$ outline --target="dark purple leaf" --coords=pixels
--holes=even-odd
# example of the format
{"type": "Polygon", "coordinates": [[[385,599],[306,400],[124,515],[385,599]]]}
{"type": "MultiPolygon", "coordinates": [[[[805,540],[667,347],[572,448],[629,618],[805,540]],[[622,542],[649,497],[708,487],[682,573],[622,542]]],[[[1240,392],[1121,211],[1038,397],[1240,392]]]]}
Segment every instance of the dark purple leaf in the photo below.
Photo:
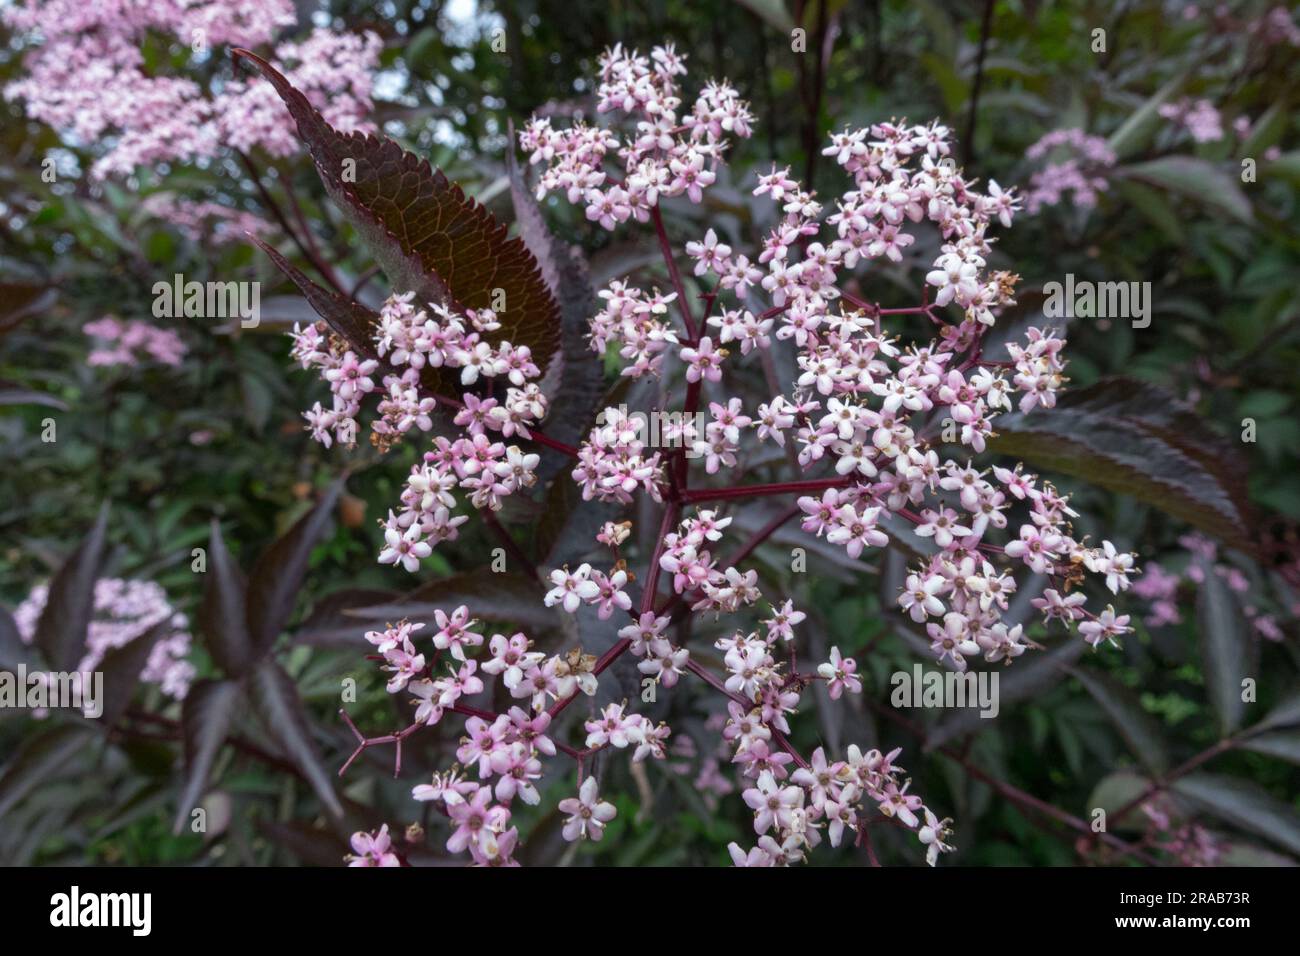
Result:
{"type": "Polygon", "coordinates": [[[246,672],[253,662],[252,640],[247,622],[247,584],[243,573],[227,549],[217,520],[213,518],[207,560],[207,577],[203,601],[198,614],[198,626],[207,639],[208,649],[216,663],[230,676],[239,676],[246,672]]]}
{"type": "Polygon", "coordinates": [[[358,303],[316,284],[290,263],[271,246],[256,236],[250,236],[251,240],[269,256],[273,262],[299,289],[307,301],[336,334],[348,341],[357,352],[367,358],[378,360],[374,339],[378,314],[358,303]]]}
{"type": "Polygon", "coordinates": [[[81,749],[99,738],[82,724],[59,724],[29,735],[0,772],[0,819],[4,818],[15,805],[39,785],[46,783],[81,749]]]}
{"type": "Polygon", "coordinates": [[[1200,640],[1201,663],[1208,696],[1217,719],[1220,735],[1227,736],[1240,727],[1245,714],[1245,703],[1243,699],[1243,679],[1254,676],[1252,635],[1234,596],[1225,580],[1207,565],[1202,564],[1203,578],[1197,589],[1196,622],[1200,640]]]}
{"type": "MultiPolygon", "coordinates": [[[[577,250],[569,247],[552,235],[533,196],[516,165],[511,131],[511,145],[507,152],[507,172],[520,237],[538,263],[542,277],[553,298],[559,303],[561,351],[548,369],[542,387],[551,400],[547,418],[547,432],[553,438],[575,446],[581,442],[605,393],[603,362],[591,349],[587,340],[590,318],[596,310],[596,298],[586,264],[577,250]]],[[[544,454],[548,460],[538,474],[546,481],[567,464],[568,460],[549,450],[544,454]]]]}
{"type": "Polygon", "coordinates": [[[415,291],[420,298],[453,307],[477,309],[493,307],[497,289],[504,293],[504,309],[498,311],[502,327],[491,340],[496,345],[501,339],[528,346],[538,367],[546,371],[559,346],[559,316],[557,303],[548,291],[533,258],[519,238],[509,239],[506,227],[426,161],[406,152],[392,140],[356,133],[342,133],[329,126],[301,92],[265,60],[246,50],[236,48],[232,54],[251,63],[275,88],[292,115],[326,189],[373,252],[395,291],[415,291]]]}
{"type": "Polygon", "coordinates": [[[162,621],[129,642],[106,652],[97,669],[103,676],[103,687],[102,712],[97,719],[106,727],[111,727],[120,719],[129,705],[153,647],[168,629],[169,621],[162,621]]]}
{"type": "Polygon", "coordinates": [[[1169,767],[1168,755],[1157,723],[1144,709],[1134,693],[1108,676],[1084,667],[1073,667],[1068,670],[1096,700],[1145,769],[1158,775],[1169,767]]]}
{"type": "Polygon", "coordinates": [[[200,802],[204,794],[213,763],[225,740],[237,707],[242,697],[240,685],[234,681],[201,680],[194,684],[183,702],[181,723],[185,754],[185,778],[172,831],[179,835],[189,821],[191,812],[200,802]]]}
{"type": "Polygon", "coordinates": [[[34,642],[50,668],[56,671],[73,671],[85,652],[87,632],[93,616],[95,583],[98,577],[103,555],[109,509],[106,501],[90,531],[76,547],[50,583],[47,603],[38,622],[34,642]]]}
{"type": "Polygon", "coordinates": [[[68,409],[67,404],[60,399],[47,393],[8,383],[0,383],[0,405],[42,405],[64,411],[68,409]]]}
{"type": "Polygon", "coordinates": [[[1211,430],[1197,414],[1168,391],[1146,382],[1114,377],[1061,396],[1054,410],[1004,415],[996,421],[997,437],[989,442],[989,451],[1019,459],[1044,470],[1074,476],[1152,505],[1236,547],[1252,549],[1245,530],[1252,527],[1245,481],[1247,466],[1238,447],[1211,430]]]}
{"type": "Polygon", "coordinates": [[[1281,846],[1291,853],[1300,853],[1300,816],[1293,806],[1276,798],[1252,781],[1209,773],[1194,773],[1172,784],[1176,793],[1189,799],[1200,808],[1237,827],[1265,838],[1269,843],[1281,846]]]}
{"type": "Polygon", "coordinates": [[[543,604],[545,590],[536,580],[517,572],[495,573],[469,572],[430,582],[409,593],[403,599],[348,611],[347,615],[356,620],[360,630],[405,618],[414,621],[432,622],[435,609],[449,613],[461,604],[468,605],[471,616],[496,623],[507,623],[539,631],[561,630],[561,619],[556,610],[543,604]]]}
{"type": "Polygon", "coordinates": [[[302,773],[328,811],[336,817],[342,815],[342,807],[334,791],[331,778],[324,768],[312,737],[310,725],[292,680],[273,659],[261,660],[252,673],[252,695],[257,710],[269,733],[290,760],[302,773]]]}
{"type": "Polygon", "coordinates": [[[306,572],[311,551],[318,542],[331,519],[332,512],[343,487],[341,479],[329,485],[314,508],[300,519],[259,557],[250,574],[247,607],[248,630],[251,636],[254,657],[261,657],[270,650],[276,638],[288,623],[306,572]]]}

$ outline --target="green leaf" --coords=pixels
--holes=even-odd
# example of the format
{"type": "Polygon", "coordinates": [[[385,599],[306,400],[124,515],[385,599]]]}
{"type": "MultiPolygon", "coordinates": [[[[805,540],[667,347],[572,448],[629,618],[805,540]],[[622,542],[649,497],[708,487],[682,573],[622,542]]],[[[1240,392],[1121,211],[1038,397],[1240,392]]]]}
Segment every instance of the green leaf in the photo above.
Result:
{"type": "Polygon", "coordinates": [[[1178,91],[1185,80],[1185,76],[1180,74],[1170,80],[1133,112],[1107,140],[1107,146],[1121,159],[1134,154],[1141,150],[1150,140],[1161,120],[1158,114],[1159,107],[1178,91]]]}
{"type": "Polygon", "coordinates": [[[1251,732],[1259,732],[1269,729],[1300,727],[1300,689],[1289,692],[1259,723],[1251,727],[1251,732]]]}
{"type": "Polygon", "coordinates": [[[241,697],[240,684],[230,680],[220,681],[205,679],[194,683],[183,702],[181,722],[185,754],[185,777],[173,826],[173,834],[180,835],[189,821],[192,810],[198,806],[206,788],[212,765],[225,739],[241,697]]]}
{"type": "Polygon", "coordinates": [[[758,18],[781,34],[789,35],[795,24],[782,0],[737,0],[740,5],[748,9],[758,18]]]}
{"type": "Polygon", "coordinates": [[[1265,169],[1271,175],[1275,173],[1288,178],[1295,182],[1300,184],[1300,151],[1294,151],[1283,154],[1274,160],[1267,163],[1265,169]]]}
{"type": "Polygon", "coordinates": [[[1177,245],[1182,245],[1187,239],[1181,220],[1163,197],[1157,191],[1133,181],[1127,181],[1120,179],[1118,183],[1119,192],[1126,202],[1136,208],[1172,242],[1177,245]]]}
{"type": "Polygon", "coordinates": [[[1254,158],[1258,159],[1270,147],[1278,143],[1285,133],[1290,121],[1290,112],[1286,99],[1278,99],[1254,123],[1249,134],[1242,144],[1238,152],[1241,157],[1254,158]]]}
{"type": "Polygon", "coordinates": [[[1246,531],[1253,526],[1245,482],[1247,467],[1238,448],[1211,430],[1197,414],[1168,391],[1154,384],[1123,378],[1111,378],[1062,395],[1051,413],[1009,414],[997,419],[997,436],[989,442],[989,451],[1022,460],[1041,469],[1077,477],[1152,505],[1238,548],[1254,550],[1246,531]]]}
{"type": "Polygon", "coordinates": [[[269,733],[293,763],[303,774],[329,812],[336,817],[342,816],[343,811],[329,776],[323,766],[312,738],[307,716],[291,679],[273,659],[263,659],[251,674],[254,704],[269,733]]]}
{"type": "Polygon", "coordinates": [[[1277,799],[1252,782],[1243,779],[1205,773],[1197,773],[1184,778],[1173,785],[1174,790],[1208,812],[1241,829],[1263,837],[1271,844],[1280,845],[1292,853],[1300,853],[1300,817],[1293,807],[1277,799]]]}
{"type": "Polygon", "coordinates": [[[105,501],[90,532],[76,547],[50,583],[47,602],[37,625],[34,641],[52,671],[74,671],[84,653],[89,625],[93,617],[95,584],[99,574],[104,548],[109,508],[105,501]]]}
{"type": "Polygon", "coordinates": [[[1249,200],[1241,189],[1238,181],[1217,165],[1206,160],[1190,156],[1172,155],[1136,165],[1121,167],[1114,174],[1140,180],[1198,201],[1247,224],[1253,222],[1253,210],[1249,200]]]}
{"type": "Polygon", "coordinates": [[[225,673],[236,677],[245,673],[253,661],[252,641],[247,622],[247,584],[243,574],[226,547],[218,521],[213,518],[207,558],[207,577],[202,604],[196,621],[207,640],[207,647],[213,658],[225,673]]]}
{"type": "Polygon", "coordinates": [[[505,307],[497,311],[502,327],[490,340],[495,345],[504,340],[530,348],[534,362],[545,372],[559,347],[559,310],[521,238],[508,239],[506,227],[438,171],[391,140],[358,133],[344,134],[332,128],[300,92],[266,61],[246,50],[235,48],[232,55],[249,61],[275,88],[294,119],[326,189],[373,252],[395,292],[414,291],[420,298],[460,309],[491,308],[501,292],[505,307]]]}
{"type": "Polygon", "coordinates": [[[300,519],[259,557],[250,573],[246,616],[254,658],[265,655],[288,623],[306,572],[311,551],[323,534],[343,487],[341,478],[328,487],[315,507],[300,519]]]}
{"type": "Polygon", "coordinates": [[[1115,830],[1142,829],[1144,816],[1135,808],[1121,819],[1115,819],[1114,814],[1148,790],[1151,780],[1132,770],[1124,769],[1112,773],[1103,778],[1094,788],[1085,807],[1085,814],[1090,823],[1094,809],[1102,809],[1107,813],[1107,825],[1115,830]]]}
{"type": "Polygon", "coordinates": [[[1298,865],[1294,859],[1256,846],[1239,841],[1229,841],[1221,845],[1221,854],[1217,864],[1222,867],[1293,867],[1298,865]]]}
{"type": "Polygon", "coordinates": [[[1202,663],[1208,695],[1216,715],[1220,734],[1225,737],[1240,727],[1245,711],[1245,704],[1242,698],[1242,680],[1251,676],[1249,663],[1250,651],[1248,628],[1235,598],[1224,579],[1203,563],[1204,577],[1197,589],[1197,625],[1202,663]]]}
{"type": "Polygon", "coordinates": [[[4,818],[15,805],[39,785],[44,784],[80,750],[96,738],[84,725],[60,724],[28,737],[0,773],[0,819],[4,818]]]}
{"type": "Polygon", "coordinates": [[[1130,749],[1146,769],[1156,775],[1168,768],[1168,757],[1158,725],[1142,707],[1136,696],[1127,688],[1105,675],[1080,667],[1071,667],[1070,672],[1094,698],[1118,730],[1130,749]]]}

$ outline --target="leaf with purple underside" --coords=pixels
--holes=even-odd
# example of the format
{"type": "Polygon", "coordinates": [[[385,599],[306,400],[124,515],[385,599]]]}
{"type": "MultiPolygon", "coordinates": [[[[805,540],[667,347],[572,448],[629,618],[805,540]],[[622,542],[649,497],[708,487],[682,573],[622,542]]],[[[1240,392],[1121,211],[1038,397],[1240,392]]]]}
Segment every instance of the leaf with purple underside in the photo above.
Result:
{"type": "Polygon", "coordinates": [[[420,299],[438,302],[453,308],[492,308],[498,290],[504,294],[505,308],[498,312],[502,329],[485,338],[494,345],[503,340],[529,347],[539,368],[545,371],[561,345],[559,308],[522,239],[509,237],[505,226],[436,169],[387,138],[336,131],[289,81],[265,60],[246,50],[236,48],[232,55],[247,60],[272,84],[293,117],[325,187],[373,253],[396,292],[414,291],[420,299]]]}

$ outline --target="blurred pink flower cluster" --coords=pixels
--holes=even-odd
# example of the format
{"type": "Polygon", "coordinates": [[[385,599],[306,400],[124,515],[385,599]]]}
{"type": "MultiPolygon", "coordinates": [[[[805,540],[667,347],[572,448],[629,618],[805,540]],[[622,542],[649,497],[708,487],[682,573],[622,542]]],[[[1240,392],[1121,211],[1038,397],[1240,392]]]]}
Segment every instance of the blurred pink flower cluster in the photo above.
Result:
{"type": "Polygon", "coordinates": [[[190,200],[170,193],[157,193],[146,198],[142,204],[146,212],[172,224],[185,236],[196,242],[206,240],[215,245],[244,241],[246,232],[261,235],[270,230],[270,223],[258,215],[215,202],[190,200]]]}
{"type": "Polygon", "coordinates": [[[1159,116],[1170,120],[1178,127],[1185,129],[1194,141],[1200,143],[1222,140],[1224,134],[1221,114],[1209,100],[1186,97],[1174,102],[1162,104],[1158,109],[1159,116]]]}
{"type": "MultiPolygon", "coordinates": [[[[93,618],[89,627],[85,655],[77,666],[79,672],[93,672],[109,651],[127,644],[157,625],[165,625],[165,631],[153,648],[141,676],[142,681],[159,685],[164,694],[177,699],[184,699],[197,671],[187,659],[191,641],[188,618],[171,605],[163,588],[155,582],[106,578],[101,578],[95,584],[93,618]]],[[[48,601],[48,584],[35,587],[13,614],[23,643],[32,644],[38,621],[48,601]]]]}
{"type": "Polygon", "coordinates": [[[1178,865],[1186,867],[1206,867],[1219,865],[1224,849],[1220,840],[1213,834],[1197,824],[1180,822],[1174,819],[1174,809],[1168,799],[1157,799],[1143,803],[1140,808],[1148,821],[1146,839],[1152,846],[1174,857],[1178,865]]]}
{"type": "Polygon", "coordinates": [[[83,331],[103,343],[102,347],[94,349],[86,359],[89,366],[134,366],[147,359],[174,366],[179,365],[188,350],[177,333],[139,320],[123,320],[109,316],[83,325],[83,331]]]}
{"type": "MultiPolygon", "coordinates": [[[[25,0],[0,12],[9,28],[38,44],[26,53],[26,75],[4,87],[5,97],[23,102],[28,115],[66,133],[81,145],[104,147],[91,172],[97,178],[130,174],[139,165],[177,161],[190,162],[214,156],[226,145],[246,150],[259,145],[275,156],[288,156],[297,149],[288,114],[267,82],[234,80],[210,87],[202,73],[189,69],[219,45],[258,46],[297,23],[292,0],[158,0],[145,4],[130,0],[25,0]],[[186,75],[171,75],[145,66],[144,43],[156,35],[168,36],[191,53],[186,75]]],[[[353,35],[318,28],[304,42],[280,44],[281,68],[335,126],[346,130],[360,127],[370,109],[371,78],[382,42],[375,34],[353,35]]]]}
{"type": "Polygon", "coordinates": [[[1043,167],[1032,175],[1023,200],[1027,214],[1037,214],[1043,207],[1056,205],[1066,200],[1066,193],[1073,193],[1072,202],[1077,207],[1090,208],[1096,204],[1097,194],[1109,188],[1104,172],[1115,164],[1116,157],[1103,138],[1091,135],[1078,128],[1066,128],[1049,132],[1028,148],[1025,155],[1027,160],[1038,161],[1055,154],[1043,167]]]}
{"type": "Polygon", "coordinates": [[[1274,615],[1264,612],[1250,596],[1252,588],[1250,580],[1239,568],[1218,561],[1218,547],[1215,542],[1199,534],[1186,534],[1178,542],[1188,551],[1189,560],[1182,572],[1171,572],[1152,561],[1147,564],[1143,577],[1132,586],[1134,595],[1151,603],[1145,621],[1149,628],[1179,624],[1183,619],[1178,603],[1178,591],[1185,582],[1196,588],[1204,582],[1207,571],[1221,577],[1242,603],[1242,611],[1259,634],[1272,641],[1282,641],[1283,634],[1274,615]]]}

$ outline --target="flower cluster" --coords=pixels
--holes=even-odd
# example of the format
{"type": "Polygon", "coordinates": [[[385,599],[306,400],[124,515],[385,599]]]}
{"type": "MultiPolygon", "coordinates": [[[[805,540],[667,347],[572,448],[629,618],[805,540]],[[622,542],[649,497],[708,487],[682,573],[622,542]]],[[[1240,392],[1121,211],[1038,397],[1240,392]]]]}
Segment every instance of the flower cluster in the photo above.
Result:
{"type": "Polygon", "coordinates": [[[374,358],[362,357],[320,323],[294,329],[291,355],[306,369],[318,369],[332,391],[331,408],[317,404],[304,415],[313,438],[329,447],[336,440],[348,446],[355,443],[363,400],[373,393],[378,399],[378,417],[371,425],[371,442],[385,450],[413,429],[426,433],[433,428],[433,413],[439,402],[455,409],[454,422],[463,431],[454,441],[440,435],[409,475],[400,513],[391,513],[384,524],[387,546],[379,560],[414,572],[438,542],[455,539],[466,515],[453,515],[456,488],[468,493],[474,508],[499,510],[503,498],[533,485],[539,458],[493,436],[531,438],[529,427],[545,415],[547,401],[534,380],[541,375],[528,347],[504,341],[493,347],[483,336],[501,327],[491,309],[456,313],[436,303],[423,310],[413,305],[414,293],[390,296],[383,306],[373,338],[374,358]],[[455,372],[463,386],[499,378],[508,383],[502,400],[465,393],[460,400],[432,396],[422,389],[422,373],[433,368],[455,372]]]}
{"type": "Polygon", "coordinates": [[[746,851],[734,842],[728,848],[736,866],[774,866],[800,862],[821,842],[823,826],[832,848],[842,844],[846,831],[857,832],[862,803],[869,799],[885,817],[917,831],[920,842],[926,846],[927,863],[934,865],[940,854],[954,849],[947,842],[951,820],[939,820],[917,795],[908,793],[909,781],[900,779],[903,769],[893,763],[901,750],[884,755],[875,749],[863,753],[857,745],[849,745],[845,760],[829,763],[822,748],[815,750],[809,763],[788,776],[779,755],[768,754],[763,738],[748,739],[745,729],[762,728],[761,724],[743,719],[731,725],[738,746],[760,749],[748,766],[759,769],[753,786],[743,792],[744,801],[754,812],[754,829],[759,838],[756,847],[746,851]]]}
{"type": "Polygon", "coordinates": [[[682,100],[675,77],[686,73],[684,58],[670,45],[655,48],[648,59],[619,45],[601,55],[598,113],[622,113],[636,120],[635,131],[624,138],[607,129],[580,124],[566,130],[554,130],[549,119],[533,117],[519,136],[532,164],[544,164],[537,190],[539,200],[552,191],[564,192],[570,202],[584,204],[587,218],[610,230],[630,219],[647,223],[661,200],[684,195],[698,204],[705,188],[716,180],[716,167],[727,147],[727,135],[748,138],[753,117],[747,105],[727,83],[708,83],[695,101],[689,113],[681,115],[682,100]],[[618,173],[604,167],[612,153],[622,166],[618,173]]]}
{"type": "Polygon", "coordinates": [[[1223,138],[1224,134],[1221,115],[1209,100],[1201,99],[1184,98],[1175,102],[1162,104],[1158,108],[1159,115],[1171,121],[1188,132],[1193,140],[1198,143],[1218,141],[1223,138]]]}
{"type": "MultiPolygon", "coordinates": [[[[106,144],[91,173],[98,178],[131,174],[137,165],[211,158],[227,145],[246,150],[259,146],[278,156],[291,155],[297,148],[290,117],[267,81],[229,81],[212,94],[192,79],[164,75],[146,66],[142,43],[153,33],[171,38],[200,56],[219,44],[255,46],[269,42],[278,32],[297,23],[292,0],[156,0],[147,4],[121,0],[86,3],[75,0],[26,0],[6,7],[2,17],[13,31],[40,41],[26,56],[26,75],[5,87],[5,97],[23,102],[29,116],[68,133],[79,142],[106,144]]],[[[336,128],[361,129],[370,110],[372,78],[382,43],[376,34],[351,35],[318,28],[303,43],[280,46],[282,70],[336,128]]]]}
{"type": "Polygon", "coordinates": [[[247,234],[265,235],[272,227],[265,219],[255,214],[215,202],[189,200],[170,193],[155,193],[144,200],[142,206],[148,213],[172,224],[186,237],[196,242],[206,240],[218,245],[244,241],[247,234]]]}
{"type": "Polygon", "coordinates": [[[83,324],[83,332],[101,342],[102,346],[91,351],[86,360],[89,366],[136,366],[147,359],[173,366],[179,366],[188,350],[178,334],[172,330],[158,327],[140,320],[122,320],[111,316],[83,324]]]}
{"type": "Polygon", "coordinates": [[[1106,171],[1115,165],[1117,158],[1103,138],[1091,135],[1078,128],[1057,129],[1046,134],[1028,148],[1025,155],[1029,161],[1040,161],[1052,154],[1054,158],[1033,174],[1024,198],[1026,212],[1032,216],[1045,207],[1056,205],[1064,201],[1070,192],[1072,205],[1082,208],[1090,208],[1096,205],[1098,194],[1108,189],[1106,171]]]}
{"type": "MultiPolygon", "coordinates": [[[[140,676],[141,681],[157,684],[164,694],[176,699],[184,699],[196,674],[196,668],[187,660],[191,641],[188,618],[170,604],[162,587],[153,582],[103,578],[96,581],[94,590],[93,617],[88,629],[85,654],[75,670],[82,673],[93,672],[110,650],[124,646],[158,625],[164,625],[164,632],[153,647],[140,676]]],[[[48,585],[37,585],[13,613],[21,640],[28,645],[34,641],[38,622],[48,600],[48,585]]]]}
{"type": "MultiPolygon", "coordinates": [[[[935,655],[964,670],[971,655],[1008,664],[1032,646],[1022,624],[1003,621],[1021,568],[1048,581],[1033,605],[1097,645],[1126,633],[1128,618],[1109,608],[1093,614],[1079,585],[1092,573],[1114,594],[1128,588],[1134,556],[1075,538],[1068,498],[1021,466],[977,468],[1000,414],[1050,411],[1065,380],[1064,339],[1053,329],[1032,328],[1006,345],[1007,359],[985,358],[986,335],[1013,299],[1017,276],[989,268],[994,228],[1011,226],[1022,200],[993,181],[981,190],[955,166],[948,128],[894,121],[834,133],[826,150],[850,181],[828,206],[782,167],[760,175],[753,192],[776,204],[760,246],[745,256],[711,229],[685,247],[705,304],[702,315],[689,302],[657,207],[660,197],[702,198],[725,146],[723,134],[749,135],[749,111],[724,84],[709,84],[688,115],[679,117],[682,57],[666,47],[645,58],[617,47],[602,57],[599,111],[622,114],[618,129],[532,120],[520,140],[541,168],[540,192],[559,191],[607,230],[651,219],[662,243],[673,292],[638,290],[625,279],[610,283],[589,326],[593,350],[618,349],[626,375],[658,377],[666,394],[685,392],[685,408],[668,430],[671,451],[652,447],[639,417],[608,407],[582,443],[570,476],[585,499],[627,505],[643,495],[666,510],[635,602],[623,548],[631,525],[606,521],[594,537],[610,551],[611,565],[583,563],[551,570],[543,603],[572,615],[590,606],[601,619],[627,614],[615,645],[597,660],[578,649],[545,656],[522,634],[492,636],[486,658],[467,606],[438,616],[431,650],[411,623],[367,635],[383,656],[390,689],[415,695],[416,728],[457,712],[469,718],[458,759],[477,781],[453,768],[416,790],[417,799],[441,801],[454,829],[448,847],[482,864],[510,862],[518,837],[510,802],[536,800],[541,759],[560,751],[578,760],[579,795],[562,802],[566,837],[598,839],[613,810],[582,770],[593,754],[610,748],[674,763],[694,753],[694,743],[614,702],[592,711],[582,748],[545,737],[553,720],[578,694],[596,695],[600,671],[626,652],[655,686],[672,687],[690,672],[725,696],[728,711],[710,724],[728,748],[701,763],[701,786],[716,795],[733,789],[718,769],[724,757],[741,773],[744,802],[755,811],[756,848],[731,848],[740,864],[784,864],[802,860],[826,835],[835,847],[877,814],[915,832],[932,864],[949,849],[949,826],[916,795],[891,754],[849,746],[838,761],[820,749],[806,761],[789,742],[790,721],[808,687],[822,680],[832,700],[863,689],[856,662],[837,648],[808,672],[797,669],[795,629],[806,617],[782,596],[761,619],[758,572],[714,556],[736,519],[706,501],[787,493],[805,532],[841,547],[855,559],[905,533],[924,556],[906,575],[897,605],[931,639],[935,655]],[[850,293],[854,270],[877,261],[906,264],[924,273],[926,296],[918,306],[888,309],[850,293]],[[693,479],[735,472],[770,439],[809,479],[767,485],[699,486],[693,479]],[[752,408],[730,391],[734,365],[779,348],[792,353],[795,375],[785,391],[769,368],[770,390],[752,408]],[[723,658],[721,677],[693,658],[676,618],[691,612],[726,624],[712,642],[723,658]],[[497,676],[521,706],[497,715],[467,701],[487,689],[484,676],[497,676]],[[918,260],[920,228],[939,236],[938,254],[918,260]],[[918,322],[931,335],[906,343],[892,322],[918,322]],[[441,676],[434,673],[444,651],[455,660],[441,676]]],[[[456,420],[466,433],[454,442],[440,437],[408,481],[402,516],[390,516],[382,559],[414,570],[435,541],[455,535],[453,490],[468,491],[475,508],[494,509],[501,494],[528,485],[536,458],[493,440],[496,432],[540,439],[544,404],[532,405],[534,369],[505,343],[493,349],[478,338],[493,317],[420,311],[403,295],[386,303],[371,359],[359,356],[318,328],[296,331],[295,357],[323,370],[335,393],[334,410],[307,416],[322,438],[355,414],[382,369],[392,411],[381,412],[381,436],[422,429],[423,373],[511,379],[505,402],[465,395],[456,420]]],[[[738,553],[746,556],[779,521],[738,553]]]]}
{"type": "MultiPolygon", "coordinates": [[[[1216,543],[1201,535],[1193,533],[1180,537],[1179,542],[1187,553],[1187,562],[1180,572],[1171,571],[1153,562],[1147,564],[1141,579],[1134,583],[1133,594],[1149,603],[1148,615],[1143,619],[1150,628],[1180,624],[1183,619],[1178,604],[1178,592],[1183,587],[1197,588],[1203,585],[1207,572],[1220,577],[1231,591],[1244,601],[1252,589],[1251,581],[1241,569],[1220,561],[1216,543]]],[[[1242,612],[1261,636],[1271,641],[1281,641],[1284,636],[1276,617],[1251,601],[1242,605],[1242,612]]],[[[1292,613],[1300,609],[1293,606],[1292,613]]]]}

